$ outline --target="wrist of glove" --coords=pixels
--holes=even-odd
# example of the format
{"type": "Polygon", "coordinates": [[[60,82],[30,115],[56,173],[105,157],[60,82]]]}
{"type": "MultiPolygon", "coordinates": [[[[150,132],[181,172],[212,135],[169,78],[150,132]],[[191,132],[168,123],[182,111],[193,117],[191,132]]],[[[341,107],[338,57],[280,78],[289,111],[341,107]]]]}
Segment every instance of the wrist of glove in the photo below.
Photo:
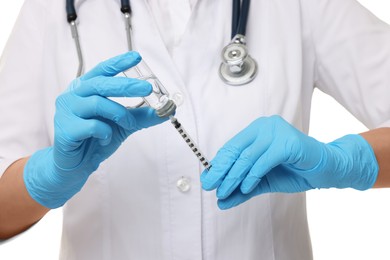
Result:
{"type": "Polygon", "coordinates": [[[320,143],[322,156],[317,166],[310,170],[295,169],[295,172],[305,178],[315,188],[351,188],[359,190],[366,190],[372,187],[376,181],[378,170],[378,165],[372,148],[364,138],[357,134],[350,134],[352,135],[347,135],[327,144],[320,143]]]}
{"type": "Polygon", "coordinates": [[[30,157],[24,169],[24,180],[28,192],[33,199],[45,207],[53,209],[63,206],[73,195],[80,191],[87,180],[92,171],[82,167],[70,170],[62,169],[54,163],[53,147],[50,147],[36,152],[30,157]]]}
{"type": "Polygon", "coordinates": [[[202,173],[201,177],[202,187],[206,190],[217,190],[218,204],[221,209],[226,209],[240,204],[254,196],[266,193],[275,192],[290,193],[301,192],[317,188],[352,188],[360,190],[364,190],[372,187],[376,180],[378,172],[378,165],[373,150],[366,140],[359,135],[348,135],[327,144],[322,143],[299,131],[279,116],[259,118],[225,144],[211,162],[212,166],[210,170],[202,173]]]}

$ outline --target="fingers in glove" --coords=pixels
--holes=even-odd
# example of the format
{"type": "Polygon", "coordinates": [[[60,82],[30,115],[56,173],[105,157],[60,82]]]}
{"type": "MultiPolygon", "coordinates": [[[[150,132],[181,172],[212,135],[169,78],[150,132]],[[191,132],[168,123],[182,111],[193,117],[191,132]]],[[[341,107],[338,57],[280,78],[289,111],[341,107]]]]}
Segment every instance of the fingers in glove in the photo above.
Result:
{"type": "MultiPolygon", "coordinates": [[[[252,169],[253,166],[262,155],[269,147],[273,141],[273,137],[272,132],[266,126],[261,129],[261,132],[258,131],[258,126],[254,127],[250,126],[251,130],[244,134],[251,134],[254,140],[240,155],[226,175],[225,178],[219,187],[217,191],[217,197],[221,199],[227,198],[241,183],[245,179],[247,175],[252,169]]],[[[237,141],[243,141],[242,137],[238,137],[237,141]]]]}
{"type": "Polygon", "coordinates": [[[261,179],[275,167],[285,162],[286,160],[286,156],[285,151],[278,146],[271,145],[265,149],[265,152],[260,156],[251,169],[248,174],[244,179],[241,184],[241,191],[245,194],[249,193],[260,183],[261,179]]]}
{"type": "Polygon", "coordinates": [[[137,127],[137,123],[133,116],[126,107],[123,106],[112,100],[97,95],[86,97],[81,97],[74,95],[69,96],[70,109],[75,115],[84,119],[97,119],[98,117],[102,117],[115,123],[127,130],[133,129],[137,127]]]}
{"type": "Polygon", "coordinates": [[[253,143],[256,137],[252,132],[251,128],[246,128],[238,134],[225,144],[217,153],[217,154],[211,162],[212,168],[208,171],[204,171],[201,176],[201,180],[203,189],[207,190],[211,190],[215,189],[220,186],[226,175],[244,150],[253,143]]]}
{"type": "MultiPolygon", "coordinates": [[[[253,197],[261,194],[266,188],[265,189],[261,189],[261,187],[258,187],[251,192],[247,194],[242,193],[240,189],[238,188],[232,192],[232,194],[228,197],[224,199],[218,199],[217,204],[220,209],[223,210],[229,209],[237,206],[247,201],[253,197]]],[[[265,182],[265,186],[267,185],[265,182]]]]}
{"type": "Polygon", "coordinates": [[[136,126],[137,130],[150,127],[164,122],[168,120],[170,118],[168,117],[159,117],[154,109],[150,107],[142,107],[138,108],[128,109],[128,110],[134,119],[135,123],[136,121],[136,126]]]}
{"type": "Polygon", "coordinates": [[[256,147],[253,142],[249,147],[242,152],[231,168],[226,175],[224,179],[220,185],[217,190],[217,196],[220,200],[228,197],[241,183],[251,169],[254,164],[261,155],[263,151],[260,147],[256,147]]]}
{"type": "Polygon", "coordinates": [[[91,138],[95,138],[99,139],[99,144],[104,145],[110,143],[112,136],[112,128],[107,124],[99,120],[95,119],[83,119],[77,116],[59,112],[56,116],[55,121],[57,131],[56,134],[56,140],[59,142],[63,142],[64,147],[69,147],[71,150],[73,146],[77,147],[78,143],[86,139],[91,138]]]}
{"type": "Polygon", "coordinates": [[[123,54],[122,54],[107,60],[100,63],[90,71],[83,75],[80,79],[84,81],[85,80],[91,79],[99,76],[112,77],[138,64],[142,59],[138,52],[128,52],[123,54]]]}
{"type": "Polygon", "coordinates": [[[152,91],[152,87],[150,83],[146,81],[132,78],[120,77],[106,77],[100,76],[93,78],[86,81],[78,81],[75,87],[71,90],[77,95],[84,97],[95,95],[106,97],[141,97],[148,96],[152,91]]]}
{"type": "Polygon", "coordinates": [[[251,191],[247,193],[243,193],[242,189],[238,188],[228,197],[224,199],[219,199],[218,204],[219,208],[225,210],[239,205],[245,202],[255,196],[258,196],[262,194],[278,192],[287,193],[293,193],[306,191],[312,188],[305,179],[288,172],[288,170],[282,166],[278,166],[269,171],[266,176],[260,178],[258,183],[251,191]]]}

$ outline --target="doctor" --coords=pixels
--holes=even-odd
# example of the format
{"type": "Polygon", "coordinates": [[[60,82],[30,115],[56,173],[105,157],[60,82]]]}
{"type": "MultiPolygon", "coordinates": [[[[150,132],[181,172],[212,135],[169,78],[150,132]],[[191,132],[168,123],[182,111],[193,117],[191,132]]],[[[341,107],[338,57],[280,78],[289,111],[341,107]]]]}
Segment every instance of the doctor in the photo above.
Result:
{"type": "Polygon", "coordinates": [[[389,155],[390,95],[390,29],[353,0],[296,0],[252,1],[247,30],[247,45],[259,68],[257,78],[241,87],[227,85],[219,78],[220,52],[230,39],[231,2],[226,0],[132,1],[133,44],[169,91],[183,97],[183,103],[177,110],[177,116],[208,157],[216,155],[210,173],[202,173],[202,186],[209,191],[218,188],[217,194],[202,190],[199,178],[203,168],[172,127],[148,108],[125,110],[133,98],[148,95],[151,89],[149,84],[133,79],[115,78],[114,75],[136,64],[141,58],[133,52],[118,55],[127,49],[119,0],[76,1],[80,22],[78,27],[84,55],[85,75],[73,81],[77,65],[74,43],[71,39],[62,1],[32,0],[26,1],[1,60],[0,83],[0,171],[3,175],[0,180],[0,232],[3,239],[27,229],[50,209],[65,205],[61,254],[61,259],[210,259],[214,260],[245,259],[312,259],[306,216],[305,193],[297,193],[311,188],[334,187],[351,187],[363,190],[376,185],[389,186],[389,155]],[[330,144],[322,144],[306,136],[308,130],[311,98],[314,86],[330,94],[371,129],[379,128],[363,134],[344,137],[330,144]],[[221,208],[229,208],[247,201],[238,207],[222,211],[217,207],[215,195],[221,208]],[[265,168],[260,159],[269,150],[265,168]],[[105,97],[124,97],[113,101],[105,97]]]}

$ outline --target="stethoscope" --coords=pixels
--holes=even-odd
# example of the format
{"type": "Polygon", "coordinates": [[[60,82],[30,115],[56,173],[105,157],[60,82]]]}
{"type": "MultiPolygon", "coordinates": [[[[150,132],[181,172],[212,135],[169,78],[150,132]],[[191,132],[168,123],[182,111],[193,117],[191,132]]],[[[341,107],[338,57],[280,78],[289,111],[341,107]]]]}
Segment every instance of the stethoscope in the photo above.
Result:
{"type": "MultiPolygon", "coordinates": [[[[227,84],[237,86],[246,84],[252,81],[257,76],[257,63],[248,53],[245,36],[250,4],[250,0],[233,0],[232,26],[231,39],[230,43],[224,47],[221,53],[222,61],[219,70],[220,78],[227,84]]],[[[66,6],[67,20],[70,25],[72,37],[74,40],[76,47],[79,64],[77,72],[77,77],[82,75],[84,67],[84,63],[76,21],[77,17],[77,13],[74,6],[74,0],[66,0],[66,6]]],[[[121,7],[120,9],[124,16],[128,48],[129,51],[133,50],[132,45],[131,10],[131,8],[129,0],[121,0],[121,7]]]]}
{"type": "Polygon", "coordinates": [[[228,45],[224,47],[221,53],[222,61],[219,70],[220,78],[226,83],[230,85],[237,86],[246,84],[252,81],[257,76],[257,63],[248,53],[245,36],[249,10],[250,6],[250,0],[243,0],[241,5],[241,0],[233,0],[232,26],[231,41],[228,45]]]}

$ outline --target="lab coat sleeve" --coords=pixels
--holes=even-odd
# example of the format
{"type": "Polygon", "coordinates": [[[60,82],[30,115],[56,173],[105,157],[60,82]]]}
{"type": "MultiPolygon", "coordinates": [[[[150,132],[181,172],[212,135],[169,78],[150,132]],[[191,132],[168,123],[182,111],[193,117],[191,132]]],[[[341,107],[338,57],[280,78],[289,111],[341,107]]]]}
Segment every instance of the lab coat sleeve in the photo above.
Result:
{"type": "Polygon", "coordinates": [[[370,129],[382,126],[390,126],[390,26],[378,19],[355,0],[302,0],[302,6],[310,24],[313,42],[316,54],[316,87],[334,98],[358,119],[370,129]]]}
{"type": "Polygon", "coordinates": [[[44,107],[41,99],[42,95],[41,83],[44,72],[42,69],[42,56],[44,49],[43,45],[45,34],[46,7],[38,0],[25,1],[9,39],[0,60],[0,175],[1,176],[8,166],[16,160],[20,158],[31,154],[38,149],[49,145],[49,139],[47,135],[44,120],[44,107]]]}

